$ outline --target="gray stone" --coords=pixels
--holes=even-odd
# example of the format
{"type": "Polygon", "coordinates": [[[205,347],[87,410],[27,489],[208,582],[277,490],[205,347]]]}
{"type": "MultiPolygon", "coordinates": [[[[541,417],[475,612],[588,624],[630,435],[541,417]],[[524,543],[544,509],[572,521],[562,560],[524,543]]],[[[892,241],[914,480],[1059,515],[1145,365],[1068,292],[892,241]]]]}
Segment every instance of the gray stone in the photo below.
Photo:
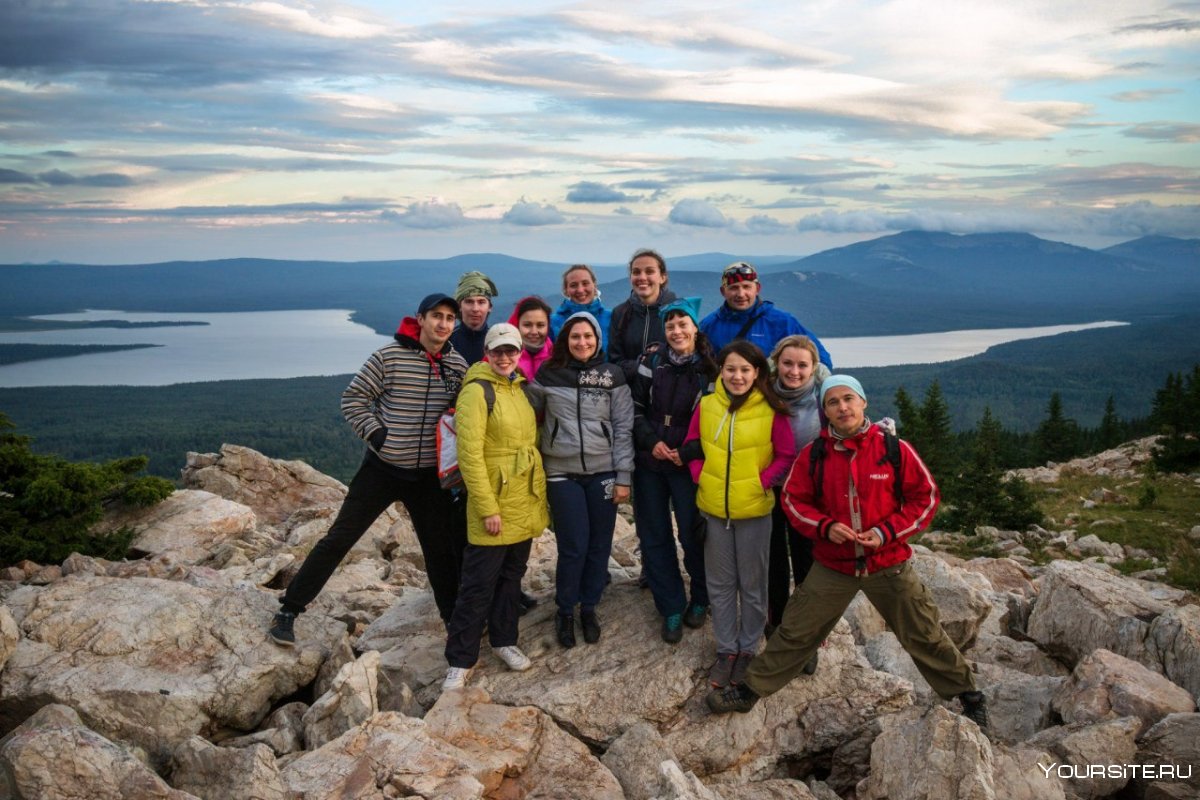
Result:
{"type": "Polygon", "coordinates": [[[1195,711],[1195,703],[1191,694],[1159,674],[1142,665],[1103,649],[1097,649],[1079,662],[1069,679],[1064,682],[1054,698],[1054,708],[1066,723],[1087,723],[1122,717],[1138,717],[1141,721],[1139,735],[1168,714],[1195,711]]]}
{"type": "Polygon", "coordinates": [[[175,751],[171,777],[173,786],[205,800],[225,800],[236,797],[252,798],[256,800],[291,800],[279,772],[273,752],[268,746],[260,744],[244,748],[218,747],[197,736],[182,743],[175,751]]]}

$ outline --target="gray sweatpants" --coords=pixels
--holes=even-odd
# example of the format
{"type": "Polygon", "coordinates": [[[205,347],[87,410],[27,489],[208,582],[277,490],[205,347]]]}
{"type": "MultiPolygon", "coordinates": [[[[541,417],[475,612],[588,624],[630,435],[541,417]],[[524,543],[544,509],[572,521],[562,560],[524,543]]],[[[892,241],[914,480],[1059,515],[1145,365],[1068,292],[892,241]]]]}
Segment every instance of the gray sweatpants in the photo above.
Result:
{"type": "Polygon", "coordinates": [[[768,559],[772,521],[770,515],[730,521],[728,529],[725,519],[705,514],[706,530],[704,552],[706,580],[712,612],[713,627],[718,653],[756,653],[767,618],[768,559]]]}

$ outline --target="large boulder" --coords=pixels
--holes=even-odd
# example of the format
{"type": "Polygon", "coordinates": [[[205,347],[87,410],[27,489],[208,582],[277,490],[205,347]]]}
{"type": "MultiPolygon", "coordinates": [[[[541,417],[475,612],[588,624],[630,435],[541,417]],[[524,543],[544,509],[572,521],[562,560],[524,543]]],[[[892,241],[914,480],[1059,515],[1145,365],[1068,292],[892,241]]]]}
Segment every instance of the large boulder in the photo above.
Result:
{"type": "Polygon", "coordinates": [[[980,574],[957,567],[934,555],[922,547],[918,547],[917,552],[911,560],[912,567],[929,591],[937,608],[942,626],[960,650],[969,648],[973,644],[983,622],[994,608],[988,595],[993,590],[990,582],[980,574]]]}
{"type": "Polygon", "coordinates": [[[272,749],[262,744],[241,748],[219,747],[196,735],[175,749],[171,779],[174,786],[204,800],[226,800],[237,797],[252,798],[256,800],[289,800],[287,788],[282,779],[272,749]]]}
{"type": "Polygon", "coordinates": [[[137,556],[169,554],[177,563],[198,564],[210,560],[227,541],[239,539],[255,531],[258,516],[249,507],[205,491],[182,490],[175,492],[162,502],[147,508],[121,508],[106,515],[92,530],[97,534],[106,534],[122,528],[132,529],[137,534],[130,547],[131,555],[137,556]]]}
{"type": "Polygon", "coordinates": [[[978,663],[987,663],[1019,671],[1031,675],[1062,677],[1069,674],[1069,670],[1056,660],[1045,654],[1035,643],[1025,640],[1017,640],[1005,635],[996,635],[981,633],[972,648],[964,653],[967,658],[978,663]]]}
{"type": "Polygon", "coordinates": [[[1169,610],[1151,623],[1146,645],[1152,661],[1161,666],[1161,670],[1170,680],[1188,690],[1195,698],[1200,699],[1200,605],[1189,604],[1169,610]]]}
{"type": "Polygon", "coordinates": [[[1157,794],[1163,797],[1200,798],[1200,713],[1167,715],[1146,732],[1139,741],[1136,762],[1146,768],[1134,779],[1133,786],[1136,796],[1149,799],[1157,794]]]}
{"type": "Polygon", "coordinates": [[[1090,564],[1059,560],[1047,566],[1041,578],[1041,592],[1029,619],[1027,634],[1046,651],[1073,666],[1082,658],[1098,648],[1103,648],[1141,663],[1153,665],[1155,660],[1146,647],[1146,639],[1152,622],[1171,608],[1168,604],[1156,598],[1143,582],[1125,578],[1090,564]]]}
{"type": "Polygon", "coordinates": [[[73,709],[50,703],[40,709],[0,741],[0,796],[17,800],[80,800],[124,800],[129,797],[144,800],[197,800],[194,795],[172,788],[129,751],[86,727],[73,709]]]}
{"type": "Polygon", "coordinates": [[[330,688],[303,714],[302,721],[307,749],[316,749],[368,719],[378,711],[377,691],[380,654],[376,651],[367,651],[358,660],[344,664],[333,679],[330,688]]]}
{"type": "Polygon", "coordinates": [[[340,504],[346,493],[345,485],[302,462],[271,459],[252,449],[235,445],[223,444],[219,454],[188,453],[186,465],[181,474],[184,487],[204,490],[250,507],[265,522],[275,525],[284,521],[297,509],[322,504],[340,504]]]}
{"type": "Polygon", "coordinates": [[[1081,660],[1068,680],[1064,682],[1054,698],[1053,707],[1067,723],[1086,723],[1121,717],[1136,717],[1142,720],[1139,735],[1170,713],[1189,713],[1195,710],[1195,701],[1189,692],[1144,666],[1103,649],[1098,649],[1081,660]]]}
{"type": "Polygon", "coordinates": [[[48,703],[63,703],[77,710],[88,726],[109,738],[143,747],[159,765],[167,760],[176,746],[194,735],[211,735],[220,728],[252,730],[269,711],[273,702],[310,683],[336,642],[345,635],[343,626],[318,614],[304,614],[297,623],[297,648],[284,649],[269,641],[265,632],[277,607],[274,599],[263,592],[202,588],[175,581],[72,576],[44,588],[26,587],[8,597],[7,603],[24,635],[0,677],[0,729],[11,729],[35,709],[48,703]]]}
{"type": "Polygon", "coordinates": [[[1042,765],[1048,775],[1057,774],[1063,781],[1063,787],[1068,798],[1079,800],[1092,800],[1108,797],[1124,788],[1131,777],[1123,770],[1112,773],[1105,769],[1097,770],[1097,766],[1132,764],[1137,750],[1135,740],[1142,721],[1135,717],[1125,717],[1092,724],[1079,724],[1049,728],[1026,741],[1028,745],[1045,751],[1053,757],[1055,763],[1042,765]]]}
{"type": "Polygon", "coordinates": [[[880,718],[881,731],[872,744],[870,774],[858,787],[858,800],[932,800],[936,798],[955,798],[959,800],[995,800],[994,758],[989,741],[972,722],[939,706],[926,711],[914,709],[880,718]]]}
{"type": "Polygon", "coordinates": [[[7,607],[0,604],[0,671],[2,671],[9,658],[15,650],[20,639],[20,630],[7,607]]]}
{"type": "Polygon", "coordinates": [[[988,700],[991,736],[994,741],[1010,743],[1022,742],[1053,723],[1052,700],[1064,681],[1065,677],[1032,675],[1000,666],[979,663],[976,678],[979,689],[984,692],[988,700]]]}

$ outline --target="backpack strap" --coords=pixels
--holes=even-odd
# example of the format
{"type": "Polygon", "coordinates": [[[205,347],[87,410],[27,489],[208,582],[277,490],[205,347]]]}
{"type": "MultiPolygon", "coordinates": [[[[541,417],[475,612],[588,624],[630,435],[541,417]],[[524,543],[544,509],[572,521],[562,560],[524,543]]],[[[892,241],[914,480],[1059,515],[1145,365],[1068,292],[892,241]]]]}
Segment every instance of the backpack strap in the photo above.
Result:
{"type": "Polygon", "coordinates": [[[744,339],[747,335],[753,326],[765,313],[765,309],[760,303],[758,312],[752,312],[747,321],[733,338],[733,340],[744,339]]]}
{"type": "Polygon", "coordinates": [[[813,500],[814,504],[820,503],[823,491],[823,482],[824,462],[826,454],[826,440],[819,435],[811,444],[810,448],[809,469],[809,475],[813,488],[813,500]]]}
{"type": "Polygon", "coordinates": [[[495,389],[491,382],[477,378],[467,382],[464,386],[472,384],[477,384],[481,386],[487,409],[488,417],[492,413],[496,400],[495,389]]]}
{"type": "Polygon", "coordinates": [[[902,483],[903,479],[902,470],[900,440],[895,434],[888,432],[885,428],[883,432],[885,439],[885,454],[876,464],[880,466],[886,463],[890,463],[893,469],[893,492],[897,505],[902,505],[904,500],[902,483]]]}

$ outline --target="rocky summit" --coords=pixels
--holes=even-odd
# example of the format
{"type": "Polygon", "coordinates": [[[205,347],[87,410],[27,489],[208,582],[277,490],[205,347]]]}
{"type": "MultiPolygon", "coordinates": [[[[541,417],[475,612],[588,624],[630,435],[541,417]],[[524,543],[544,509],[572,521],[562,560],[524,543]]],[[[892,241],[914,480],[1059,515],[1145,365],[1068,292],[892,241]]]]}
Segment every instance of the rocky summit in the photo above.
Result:
{"type": "MultiPolygon", "coordinates": [[[[534,664],[527,672],[510,672],[486,646],[465,690],[442,692],[444,638],[411,525],[402,510],[389,510],[364,536],[296,627],[296,648],[280,648],[265,635],[280,593],[338,509],[346,487],[302,463],[273,460],[246,448],[226,445],[219,454],[188,454],[182,489],[153,509],[111,512],[96,531],[136,530],[127,561],[113,562],[74,555],[61,564],[10,566],[0,577],[0,798],[175,798],[290,800],[297,798],[618,798],[935,800],[1200,797],[1200,607],[1193,596],[1144,576],[1124,577],[1110,565],[1116,554],[1057,531],[979,531],[1001,542],[1062,541],[1063,558],[1039,567],[1019,554],[967,560],[936,551],[952,534],[927,533],[913,562],[939,606],[946,629],[972,662],[992,713],[990,737],[933,694],[874,609],[859,596],[820,652],[819,668],[742,714],[712,716],[703,703],[714,649],[710,627],[686,631],[681,645],[664,644],[649,593],[638,588],[637,538],[630,524],[619,518],[599,643],[564,650],[555,643],[552,595],[556,544],[549,533],[536,540],[524,587],[542,601],[522,620],[520,644],[534,664]]],[[[1124,469],[1120,452],[1096,468],[1124,469]]]]}

